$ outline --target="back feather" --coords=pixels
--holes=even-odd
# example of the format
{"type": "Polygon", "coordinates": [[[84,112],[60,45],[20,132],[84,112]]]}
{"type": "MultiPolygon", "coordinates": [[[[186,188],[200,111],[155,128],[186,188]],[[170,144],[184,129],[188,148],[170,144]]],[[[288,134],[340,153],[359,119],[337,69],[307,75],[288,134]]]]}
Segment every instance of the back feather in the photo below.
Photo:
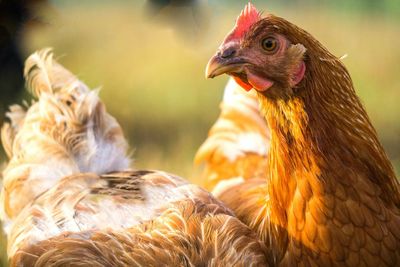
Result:
{"type": "Polygon", "coordinates": [[[258,101],[253,91],[249,93],[240,88],[233,79],[230,79],[225,89],[223,100],[221,104],[221,113],[218,119],[209,132],[208,137],[198,150],[195,159],[195,163],[199,164],[205,162],[205,168],[202,176],[206,183],[206,189],[220,191],[221,187],[229,186],[231,184],[235,184],[242,179],[261,177],[265,179],[267,170],[267,155],[269,150],[270,136],[268,127],[264,119],[260,114],[258,101]]]}
{"type": "Polygon", "coordinates": [[[39,98],[41,94],[45,93],[52,94],[62,90],[65,86],[73,84],[75,82],[79,84],[78,86],[85,90],[88,90],[87,86],[81,82],[71,73],[63,67],[53,60],[53,55],[50,48],[46,48],[32,54],[25,62],[24,76],[26,81],[26,85],[34,97],[39,98]]]}
{"type": "Polygon", "coordinates": [[[21,127],[23,123],[26,114],[26,110],[21,106],[16,104],[9,107],[10,111],[6,113],[6,117],[10,120],[10,122],[4,124],[1,130],[1,138],[3,147],[9,159],[12,157],[12,147],[15,136],[21,127]]]}
{"type": "Polygon", "coordinates": [[[90,91],[88,87],[54,60],[50,49],[44,49],[33,54],[26,60],[24,72],[28,87],[33,96],[38,98],[37,102],[32,104],[27,111],[18,105],[11,106],[7,116],[11,122],[3,124],[1,139],[10,161],[3,173],[3,187],[0,198],[3,219],[12,218],[18,214],[21,209],[35,197],[51,187],[62,177],[76,173],[85,172],[93,172],[99,174],[126,169],[131,162],[127,156],[127,145],[120,127],[116,120],[106,112],[105,108],[99,99],[97,91],[90,91]]]}

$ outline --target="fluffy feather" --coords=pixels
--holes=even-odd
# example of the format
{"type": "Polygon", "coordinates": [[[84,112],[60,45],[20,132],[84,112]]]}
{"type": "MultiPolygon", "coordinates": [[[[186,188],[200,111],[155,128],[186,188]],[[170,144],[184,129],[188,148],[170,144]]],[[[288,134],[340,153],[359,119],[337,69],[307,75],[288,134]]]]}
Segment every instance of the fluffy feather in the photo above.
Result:
{"type": "Polygon", "coordinates": [[[5,123],[2,128],[1,131],[1,138],[3,147],[8,157],[9,158],[10,158],[14,155],[12,154],[13,148],[13,139],[14,141],[16,135],[20,129],[23,123],[26,113],[25,109],[21,106],[16,104],[9,107],[10,111],[6,113],[6,117],[10,120],[10,123],[5,123]]]}
{"type": "Polygon", "coordinates": [[[26,60],[25,75],[27,84],[34,95],[39,97],[38,101],[31,106],[26,113],[19,107],[13,106],[7,115],[11,122],[4,125],[2,131],[2,141],[11,159],[3,174],[4,178],[1,198],[3,219],[12,218],[28,203],[36,196],[53,186],[61,177],[75,173],[86,172],[104,173],[129,167],[129,159],[126,154],[127,145],[120,128],[114,118],[107,114],[95,91],[91,91],[75,77],[52,59],[52,54],[48,48],[33,55],[26,60]]]}

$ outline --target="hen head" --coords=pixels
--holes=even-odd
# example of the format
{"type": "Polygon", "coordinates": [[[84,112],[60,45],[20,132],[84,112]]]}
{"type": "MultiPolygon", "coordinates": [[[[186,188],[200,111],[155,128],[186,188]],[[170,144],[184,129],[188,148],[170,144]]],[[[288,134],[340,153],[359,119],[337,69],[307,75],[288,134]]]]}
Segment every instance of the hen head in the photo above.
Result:
{"type": "Polygon", "coordinates": [[[231,75],[244,89],[249,90],[253,88],[267,96],[273,96],[278,97],[283,94],[288,95],[296,93],[293,89],[299,86],[305,76],[306,68],[306,43],[314,39],[301,29],[289,22],[281,18],[268,14],[264,19],[252,4],[248,3],[237,19],[235,27],[228,35],[218,49],[216,54],[211,58],[207,66],[206,73],[207,78],[213,78],[224,73],[231,75]]]}

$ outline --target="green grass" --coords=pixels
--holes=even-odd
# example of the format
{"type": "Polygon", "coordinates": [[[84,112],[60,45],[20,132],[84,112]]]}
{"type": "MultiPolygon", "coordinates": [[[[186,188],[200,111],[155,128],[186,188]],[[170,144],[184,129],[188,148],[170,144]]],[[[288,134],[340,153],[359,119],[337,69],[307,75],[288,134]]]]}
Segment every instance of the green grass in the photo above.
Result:
{"type": "MultiPolygon", "coordinates": [[[[26,55],[39,48],[52,46],[63,64],[93,88],[101,86],[101,97],[109,110],[120,122],[131,145],[137,168],[161,169],[175,173],[201,184],[197,177],[199,170],[191,165],[194,153],[206,136],[208,130],[218,115],[218,106],[227,77],[210,80],[204,79],[204,68],[208,59],[214,52],[219,43],[231,27],[237,12],[221,9],[210,18],[208,30],[196,36],[178,34],[165,23],[151,23],[143,17],[136,6],[121,2],[114,6],[104,4],[91,6],[66,5],[51,13],[48,25],[29,29],[23,41],[26,55]]],[[[274,10],[266,9],[284,17],[309,31],[338,56],[349,54],[344,62],[352,75],[356,89],[363,102],[398,173],[400,169],[400,106],[397,102],[400,97],[400,46],[399,21],[375,15],[352,14],[324,9],[292,9],[280,7],[274,10]]]]}

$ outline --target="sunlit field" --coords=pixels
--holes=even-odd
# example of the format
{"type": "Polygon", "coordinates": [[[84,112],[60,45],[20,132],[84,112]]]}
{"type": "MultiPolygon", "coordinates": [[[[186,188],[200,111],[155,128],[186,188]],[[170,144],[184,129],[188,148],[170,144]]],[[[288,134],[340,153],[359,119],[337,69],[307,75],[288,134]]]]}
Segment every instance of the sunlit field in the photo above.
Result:
{"type": "MultiPolygon", "coordinates": [[[[180,33],[161,19],[156,22],[144,17],[140,6],[123,2],[113,5],[103,2],[95,5],[61,5],[48,11],[46,24],[28,28],[23,40],[23,48],[27,55],[37,49],[50,46],[61,63],[77,75],[92,88],[101,88],[100,95],[108,110],[120,123],[130,143],[135,168],[161,169],[187,178],[197,184],[203,183],[197,178],[200,170],[191,163],[196,150],[206,137],[209,128],[219,114],[219,104],[227,77],[222,77],[212,80],[205,80],[204,73],[206,63],[232,25],[240,7],[229,9],[219,6],[210,11],[207,26],[199,34],[180,33]]],[[[309,31],[337,56],[347,55],[344,61],[350,72],[357,91],[363,102],[396,169],[400,173],[400,26],[400,20],[375,13],[348,12],[310,7],[296,9],[279,6],[265,7],[261,3],[260,8],[284,17],[309,31]]],[[[5,244],[0,244],[4,254],[5,244]]]]}

